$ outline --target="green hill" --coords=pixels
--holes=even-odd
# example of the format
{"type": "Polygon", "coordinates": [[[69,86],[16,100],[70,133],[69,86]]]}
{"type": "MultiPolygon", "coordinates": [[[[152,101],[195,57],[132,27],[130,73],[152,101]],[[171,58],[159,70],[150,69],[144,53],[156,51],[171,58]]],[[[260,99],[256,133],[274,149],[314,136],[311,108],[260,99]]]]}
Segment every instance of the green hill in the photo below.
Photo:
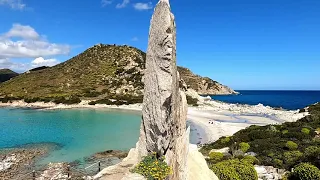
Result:
{"type": "MultiPolygon", "coordinates": [[[[0,97],[17,97],[26,99],[37,98],[49,100],[61,97],[67,98],[72,97],[79,97],[82,99],[94,99],[94,100],[110,98],[117,99],[130,99],[134,97],[138,97],[142,100],[143,87],[142,78],[145,67],[146,54],[142,51],[136,48],[124,45],[125,46],[107,45],[100,44],[94,46],[65,62],[53,67],[43,67],[28,71],[6,82],[0,84],[0,97]]],[[[188,77],[182,73],[182,78],[187,82],[191,82],[188,77]]],[[[179,68],[180,70],[186,68],[179,68]]]]}
{"type": "Polygon", "coordinates": [[[0,83],[7,81],[12,78],[18,76],[19,74],[9,69],[0,69],[0,83]]]}

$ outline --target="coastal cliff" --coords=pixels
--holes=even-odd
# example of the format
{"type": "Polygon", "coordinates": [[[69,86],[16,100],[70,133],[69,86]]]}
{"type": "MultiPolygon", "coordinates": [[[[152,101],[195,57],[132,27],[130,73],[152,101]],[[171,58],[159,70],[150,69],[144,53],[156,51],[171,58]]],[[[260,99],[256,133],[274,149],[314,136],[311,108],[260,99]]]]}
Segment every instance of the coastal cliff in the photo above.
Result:
{"type": "MultiPolygon", "coordinates": [[[[82,99],[92,99],[94,100],[107,98],[112,99],[132,99],[132,97],[136,97],[142,100],[143,90],[143,76],[145,68],[146,57],[146,53],[136,48],[125,45],[122,46],[98,44],[67,61],[52,67],[44,67],[27,72],[5,82],[0,84],[0,96],[28,98],[45,98],[52,100],[53,98],[62,97],[68,98],[77,96],[82,99]]],[[[179,72],[188,86],[200,94],[234,94],[235,92],[229,88],[218,83],[210,79],[195,75],[189,70],[183,67],[178,67],[179,72]]]]}

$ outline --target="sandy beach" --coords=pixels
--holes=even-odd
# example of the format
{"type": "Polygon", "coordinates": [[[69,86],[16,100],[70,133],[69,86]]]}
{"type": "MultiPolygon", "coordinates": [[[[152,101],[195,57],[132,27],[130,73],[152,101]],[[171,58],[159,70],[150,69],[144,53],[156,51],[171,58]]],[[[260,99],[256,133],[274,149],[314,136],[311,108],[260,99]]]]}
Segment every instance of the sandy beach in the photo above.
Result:
{"type": "MultiPolygon", "coordinates": [[[[191,129],[196,135],[198,139],[196,144],[204,144],[215,141],[223,136],[230,136],[240,130],[252,125],[259,125],[276,124],[295,121],[307,115],[309,113],[299,113],[299,110],[293,111],[279,110],[260,104],[254,106],[250,105],[232,104],[215,101],[206,101],[204,104],[198,107],[189,107],[188,112],[188,121],[193,126],[191,129]]],[[[132,111],[141,111],[142,105],[138,104],[115,106],[117,105],[103,105],[99,104],[92,106],[93,105],[88,105],[89,101],[83,101],[79,104],[72,105],[68,105],[38,102],[34,103],[26,103],[22,101],[16,101],[9,103],[0,103],[0,107],[30,108],[55,109],[85,108],[98,109],[102,108],[132,111]]]]}

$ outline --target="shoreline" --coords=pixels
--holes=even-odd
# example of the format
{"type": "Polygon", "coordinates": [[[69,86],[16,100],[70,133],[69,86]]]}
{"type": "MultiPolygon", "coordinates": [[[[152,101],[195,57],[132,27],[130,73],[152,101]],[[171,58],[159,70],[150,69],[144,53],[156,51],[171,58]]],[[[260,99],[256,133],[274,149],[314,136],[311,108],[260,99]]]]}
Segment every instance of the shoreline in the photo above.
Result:
{"type": "MultiPolygon", "coordinates": [[[[198,144],[206,144],[217,140],[223,136],[230,136],[242,129],[252,125],[259,125],[261,126],[271,124],[277,124],[287,122],[292,122],[302,118],[308,114],[307,112],[299,113],[299,110],[283,110],[275,109],[269,106],[265,106],[261,104],[255,105],[238,104],[224,103],[225,102],[210,100],[212,101],[205,101],[202,106],[194,107],[189,106],[187,120],[196,127],[199,127],[196,132],[198,137],[198,144]]],[[[127,112],[130,111],[137,112],[141,112],[142,108],[142,104],[120,105],[121,106],[113,105],[105,105],[101,104],[91,105],[87,104],[91,101],[82,101],[81,103],[73,105],[56,104],[51,102],[49,103],[40,102],[32,103],[26,103],[20,100],[21,101],[14,101],[10,103],[0,103],[0,107],[25,108],[31,108],[47,110],[72,109],[96,109],[119,110],[127,112]]]]}

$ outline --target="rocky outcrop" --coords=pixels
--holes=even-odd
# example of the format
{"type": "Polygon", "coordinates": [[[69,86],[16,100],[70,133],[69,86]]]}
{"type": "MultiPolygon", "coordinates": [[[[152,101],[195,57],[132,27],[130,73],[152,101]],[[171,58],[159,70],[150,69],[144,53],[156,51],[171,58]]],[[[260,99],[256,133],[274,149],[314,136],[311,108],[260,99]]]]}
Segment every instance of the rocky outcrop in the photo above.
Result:
{"type": "Polygon", "coordinates": [[[68,164],[64,163],[50,163],[46,169],[36,180],[49,180],[47,179],[54,180],[67,180],[69,179],[68,174],[68,164]]]}
{"type": "Polygon", "coordinates": [[[187,103],[185,93],[179,87],[180,78],[177,71],[176,60],[176,28],[173,14],[171,12],[168,0],[160,0],[156,7],[152,17],[149,35],[149,40],[146,61],[146,67],[144,79],[144,94],[142,114],[142,120],[139,144],[139,150],[140,156],[145,156],[153,152],[157,152],[157,156],[165,156],[167,164],[173,168],[173,173],[169,179],[176,180],[182,180],[187,179],[187,159],[189,139],[189,134],[186,130],[187,103]]]}
{"type": "Polygon", "coordinates": [[[234,94],[238,94],[238,93],[230,88],[215,81],[207,77],[202,77],[193,73],[192,72],[190,69],[182,67],[178,67],[178,70],[180,74],[182,79],[185,81],[188,86],[188,88],[194,89],[198,94],[205,95],[223,95],[234,94]]]}
{"type": "Polygon", "coordinates": [[[258,174],[259,180],[281,180],[284,176],[287,173],[285,169],[281,169],[275,168],[271,166],[261,166],[255,165],[254,167],[258,174]]]}

